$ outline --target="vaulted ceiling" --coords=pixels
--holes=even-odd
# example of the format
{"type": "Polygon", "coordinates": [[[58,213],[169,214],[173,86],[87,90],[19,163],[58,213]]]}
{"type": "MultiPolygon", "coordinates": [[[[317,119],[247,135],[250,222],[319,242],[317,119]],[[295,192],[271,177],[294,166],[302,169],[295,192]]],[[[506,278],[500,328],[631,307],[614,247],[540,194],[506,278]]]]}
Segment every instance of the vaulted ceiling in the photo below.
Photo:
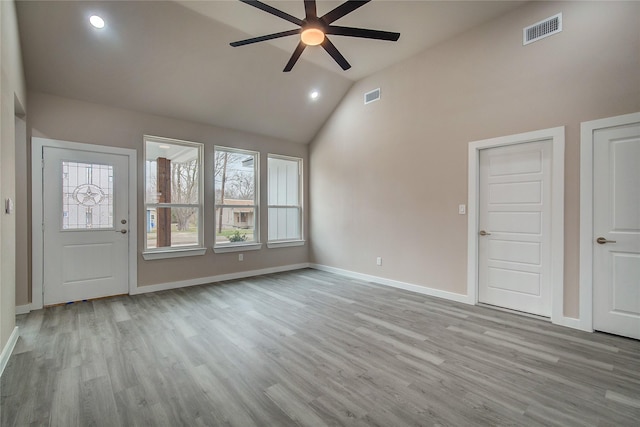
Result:
{"type": "MultiPolygon", "coordinates": [[[[307,144],[331,114],[353,82],[408,58],[421,51],[521,5],[519,1],[425,1],[375,0],[337,21],[337,25],[401,32],[400,41],[392,42],[331,36],[333,42],[352,65],[351,70],[343,71],[321,47],[308,47],[292,71],[288,73],[281,72],[299,40],[296,36],[234,48],[228,45],[233,41],[293,29],[295,25],[235,0],[215,1],[17,1],[17,11],[27,84],[30,90],[211,125],[242,130],[307,144]],[[98,30],[89,25],[88,18],[95,13],[106,20],[105,28],[98,30]],[[313,89],[319,91],[320,97],[313,102],[308,96],[313,89]]],[[[304,17],[303,0],[262,1],[300,18],[304,17]]],[[[318,14],[322,15],[343,2],[318,0],[318,14]]]]}

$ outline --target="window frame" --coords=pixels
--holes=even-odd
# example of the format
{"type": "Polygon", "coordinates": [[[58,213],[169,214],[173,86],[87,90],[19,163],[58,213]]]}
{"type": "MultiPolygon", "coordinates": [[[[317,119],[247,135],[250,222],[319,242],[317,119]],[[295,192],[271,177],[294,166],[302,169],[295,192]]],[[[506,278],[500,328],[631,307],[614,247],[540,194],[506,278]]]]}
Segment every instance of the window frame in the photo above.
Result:
{"type": "Polygon", "coordinates": [[[298,205],[285,205],[269,204],[269,184],[270,174],[267,172],[267,216],[270,208],[294,208],[298,210],[300,233],[299,239],[289,239],[271,240],[267,231],[267,247],[271,248],[301,246],[305,245],[304,224],[304,158],[291,156],[268,153],[267,158],[267,171],[269,170],[269,159],[277,159],[297,162],[298,166],[298,205]]]}
{"type": "Polygon", "coordinates": [[[260,151],[249,150],[219,145],[214,145],[213,156],[213,172],[214,176],[213,183],[214,228],[213,239],[213,249],[214,253],[222,253],[248,251],[261,249],[262,245],[260,237],[260,151]],[[218,204],[216,199],[215,162],[215,156],[217,151],[222,151],[254,157],[254,205],[241,205],[244,207],[252,207],[254,211],[254,240],[250,242],[233,242],[217,243],[217,237],[218,231],[216,215],[217,209],[221,208],[220,214],[222,215],[222,209],[229,208],[235,208],[239,205],[218,204]]]}
{"type": "Polygon", "coordinates": [[[204,255],[207,249],[204,242],[204,143],[150,135],[144,135],[143,139],[144,185],[143,189],[144,193],[143,197],[145,217],[144,218],[144,230],[145,230],[143,258],[147,260],[171,258],[204,255]],[[198,204],[173,203],[147,203],[147,196],[148,175],[147,170],[147,142],[153,142],[163,144],[184,146],[197,149],[198,155],[198,204]],[[157,208],[195,208],[198,212],[198,244],[173,247],[148,248],[146,232],[147,228],[147,217],[146,212],[149,207],[157,208]]]}

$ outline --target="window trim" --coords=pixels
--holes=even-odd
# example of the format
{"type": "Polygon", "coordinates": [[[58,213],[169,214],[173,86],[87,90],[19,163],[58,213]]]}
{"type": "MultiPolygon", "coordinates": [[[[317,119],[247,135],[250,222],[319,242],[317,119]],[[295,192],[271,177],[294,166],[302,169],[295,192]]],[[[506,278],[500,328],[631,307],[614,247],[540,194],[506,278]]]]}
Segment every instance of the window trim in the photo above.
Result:
{"type": "Polygon", "coordinates": [[[162,259],[180,257],[205,255],[206,247],[204,241],[204,144],[199,142],[149,135],[143,135],[144,187],[143,203],[145,215],[144,220],[144,228],[145,232],[144,243],[144,248],[142,253],[144,260],[162,259]],[[147,203],[146,197],[147,185],[147,142],[154,142],[167,144],[180,145],[198,149],[198,204],[170,203],[147,203]],[[183,207],[196,208],[198,211],[198,244],[172,247],[148,248],[146,235],[147,223],[146,213],[148,207],[159,208],[178,208],[183,207]]]}
{"type": "Polygon", "coordinates": [[[267,248],[273,248],[299,246],[303,246],[306,242],[304,232],[304,171],[303,167],[304,161],[303,157],[298,157],[268,153],[267,156],[267,172],[270,158],[291,161],[296,161],[298,164],[298,205],[273,205],[269,204],[268,196],[269,180],[269,173],[267,173],[267,217],[270,208],[295,208],[299,210],[300,232],[300,239],[290,239],[270,240],[267,231],[267,248]]]}
{"type": "Polygon", "coordinates": [[[256,151],[218,145],[214,145],[213,156],[213,170],[214,174],[213,189],[214,222],[213,227],[214,231],[213,236],[213,249],[214,253],[222,253],[254,250],[258,250],[262,248],[260,236],[260,152],[256,151]],[[254,156],[254,205],[218,205],[216,202],[215,190],[216,192],[215,171],[215,155],[217,151],[224,151],[254,156]],[[225,208],[233,208],[242,207],[254,209],[254,240],[250,242],[231,242],[217,243],[217,227],[216,212],[218,207],[225,208]]]}

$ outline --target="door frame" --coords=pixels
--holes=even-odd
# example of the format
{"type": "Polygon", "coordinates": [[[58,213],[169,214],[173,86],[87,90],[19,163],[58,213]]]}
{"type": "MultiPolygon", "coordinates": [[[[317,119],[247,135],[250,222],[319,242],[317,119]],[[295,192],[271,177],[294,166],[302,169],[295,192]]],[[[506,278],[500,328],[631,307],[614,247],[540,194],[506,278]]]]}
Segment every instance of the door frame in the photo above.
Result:
{"type": "Polygon", "coordinates": [[[580,159],[580,230],[579,239],[580,243],[579,268],[579,300],[580,328],[586,331],[593,332],[593,312],[594,308],[593,293],[593,216],[593,156],[594,132],[598,130],[640,122],[640,112],[589,121],[581,122],[580,159]]]}
{"type": "Polygon", "coordinates": [[[137,287],[137,153],[135,149],[130,149],[50,139],[37,137],[32,137],[31,161],[32,193],[31,197],[32,203],[32,298],[31,309],[43,309],[44,252],[43,205],[43,172],[42,155],[44,147],[58,148],[101,153],[122,155],[128,157],[129,186],[128,190],[129,214],[129,231],[130,235],[128,249],[129,254],[128,261],[129,267],[128,282],[128,288],[130,295],[137,287]]]}
{"type": "Polygon", "coordinates": [[[551,322],[557,324],[575,327],[576,320],[564,317],[563,303],[564,283],[564,163],[565,141],[565,126],[470,142],[468,150],[468,213],[467,296],[470,304],[478,305],[478,267],[479,197],[480,193],[479,184],[479,169],[480,151],[485,149],[534,142],[551,139],[552,143],[551,174],[551,233],[550,239],[551,261],[550,271],[551,291],[551,322]]]}

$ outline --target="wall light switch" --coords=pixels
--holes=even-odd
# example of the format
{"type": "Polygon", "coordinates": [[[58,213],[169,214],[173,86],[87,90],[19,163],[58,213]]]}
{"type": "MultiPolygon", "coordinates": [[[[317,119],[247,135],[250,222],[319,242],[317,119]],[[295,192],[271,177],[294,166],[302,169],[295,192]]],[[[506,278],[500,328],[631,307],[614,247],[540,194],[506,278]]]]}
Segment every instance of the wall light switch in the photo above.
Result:
{"type": "Polygon", "coordinates": [[[5,212],[6,214],[10,214],[13,212],[14,208],[14,203],[12,199],[11,198],[7,198],[5,201],[5,212]]]}
{"type": "Polygon", "coordinates": [[[464,204],[460,204],[458,208],[458,211],[459,215],[465,215],[466,213],[466,205],[464,204]]]}

